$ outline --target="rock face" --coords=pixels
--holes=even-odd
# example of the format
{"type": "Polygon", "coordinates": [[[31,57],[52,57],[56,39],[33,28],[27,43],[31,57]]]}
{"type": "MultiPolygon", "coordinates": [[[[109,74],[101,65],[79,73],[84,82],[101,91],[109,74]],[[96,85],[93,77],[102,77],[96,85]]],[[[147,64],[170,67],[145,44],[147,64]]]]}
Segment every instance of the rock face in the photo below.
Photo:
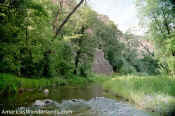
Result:
{"type": "Polygon", "coordinates": [[[111,75],[113,73],[113,69],[111,65],[109,63],[104,57],[104,52],[102,50],[98,49],[96,49],[96,51],[92,67],[92,71],[95,73],[100,74],[111,75]]]}

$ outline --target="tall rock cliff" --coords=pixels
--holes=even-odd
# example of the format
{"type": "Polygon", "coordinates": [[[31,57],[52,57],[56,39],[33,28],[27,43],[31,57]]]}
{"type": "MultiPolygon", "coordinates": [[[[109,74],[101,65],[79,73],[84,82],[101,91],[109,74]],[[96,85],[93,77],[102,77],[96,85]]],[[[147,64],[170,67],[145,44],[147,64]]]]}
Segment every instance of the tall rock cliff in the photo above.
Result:
{"type": "Polygon", "coordinates": [[[111,65],[109,63],[104,57],[104,52],[102,50],[98,49],[96,49],[96,54],[95,52],[94,60],[92,66],[92,70],[94,73],[107,75],[111,75],[113,73],[113,69],[111,65]]]}

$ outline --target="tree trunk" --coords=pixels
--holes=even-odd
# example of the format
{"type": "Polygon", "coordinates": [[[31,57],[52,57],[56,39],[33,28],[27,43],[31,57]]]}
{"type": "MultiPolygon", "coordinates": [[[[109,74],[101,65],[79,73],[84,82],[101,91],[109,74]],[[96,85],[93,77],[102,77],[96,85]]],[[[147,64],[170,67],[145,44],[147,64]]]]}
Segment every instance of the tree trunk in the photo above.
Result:
{"type": "Polygon", "coordinates": [[[81,5],[85,0],[81,0],[79,3],[79,5],[78,3],[75,7],[68,15],[57,29],[56,31],[55,38],[57,37],[57,36],[60,32],[63,27],[67,22],[70,18],[81,5]]]}
{"type": "Polygon", "coordinates": [[[170,34],[170,29],[169,24],[167,20],[167,17],[165,16],[166,14],[164,10],[162,8],[162,12],[164,20],[163,23],[164,21],[164,25],[167,31],[168,35],[170,34]]]}
{"type": "Polygon", "coordinates": [[[81,54],[80,50],[76,52],[78,53],[77,54],[75,58],[75,67],[74,74],[77,75],[78,73],[78,67],[80,55],[81,54]]]}

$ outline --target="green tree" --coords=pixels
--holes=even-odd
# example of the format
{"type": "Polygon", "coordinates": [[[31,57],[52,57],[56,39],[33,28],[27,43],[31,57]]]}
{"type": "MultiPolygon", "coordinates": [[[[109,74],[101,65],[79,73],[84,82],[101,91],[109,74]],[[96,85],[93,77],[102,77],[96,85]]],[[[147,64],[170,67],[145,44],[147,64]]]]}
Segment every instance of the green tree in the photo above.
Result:
{"type": "Polygon", "coordinates": [[[168,59],[171,57],[174,57],[175,52],[173,47],[174,39],[174,26],[175,22],[174,7],[174,3],[170,0],[145,0],[141,1],[137,1],[137,5],[140,10],[140,16],[145,19],[147,19],[147,22],[144,23],[149,27],[148,30],[149,37],[150,39],[154,40],[154,41],[156,48],[155,54],[158,59],[159,59],[161,68],[165,71],[170,74],[170,73],[174,72],[174,68],[172,68],[172,66],[167,65],[169,64],[173,64],[174,61],[168,59]]]}

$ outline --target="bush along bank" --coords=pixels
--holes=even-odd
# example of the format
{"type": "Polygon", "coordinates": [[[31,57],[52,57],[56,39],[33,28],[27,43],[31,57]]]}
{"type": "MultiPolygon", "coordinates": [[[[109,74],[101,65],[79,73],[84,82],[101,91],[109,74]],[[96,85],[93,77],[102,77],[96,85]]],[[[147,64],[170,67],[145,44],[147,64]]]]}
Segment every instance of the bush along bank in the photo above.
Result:
{"type": "Polygon", "coordinates": [[[56,87],[59,86],[70,85],[74,85],[74,86],[78,85],[82,85],[90,83],[95,81],[95,79],[89,77],[89,78],[80,77],[76,76],[71,77],[73,78],[67,79],[61,77],[45,78],[34,78],[18,77],[14,75],[10,74],[2,73],[0,73],[0,95],[10,95],[15,94],[21,91],[33,90],[56,87]]]}
{"type": "Polygon", "coordinates": [[[129,102],[131,102],[135,104],[139,107],[153,112],[159,112],[165,115],[168,114],[169,114],[175,111],[175,77],[165,76],[143,76],[130,75],[126,76],[115,76],[109,80],[105,81],[103,81],[103,85],[105,89],[115,94],[115,95],[123,97],[129,100],[129,102]]]}

